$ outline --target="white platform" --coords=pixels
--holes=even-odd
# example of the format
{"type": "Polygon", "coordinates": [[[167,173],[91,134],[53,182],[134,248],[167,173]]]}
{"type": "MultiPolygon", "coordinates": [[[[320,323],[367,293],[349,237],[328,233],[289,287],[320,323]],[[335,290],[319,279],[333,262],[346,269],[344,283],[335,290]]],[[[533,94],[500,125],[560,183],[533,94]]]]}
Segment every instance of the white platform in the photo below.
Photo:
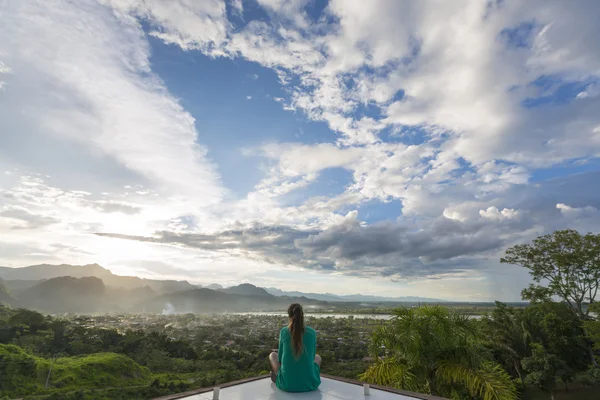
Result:
{"type": "MultiPolygon", "coordinates": [[[[376,390],[371,387],[369,396],[365,396],[363,387],[358,385],[347,383],[326,378],[322,378],[322,383],[317,391],[305,393],[287,393],[280,390],[271,382],[270,378],[267,378],[220,389],[219,400],[318,400],[414,400],[418,398],[376,390]]],[[[187,400],[213,400],[213,391],[181,398],[187,400]]]]}

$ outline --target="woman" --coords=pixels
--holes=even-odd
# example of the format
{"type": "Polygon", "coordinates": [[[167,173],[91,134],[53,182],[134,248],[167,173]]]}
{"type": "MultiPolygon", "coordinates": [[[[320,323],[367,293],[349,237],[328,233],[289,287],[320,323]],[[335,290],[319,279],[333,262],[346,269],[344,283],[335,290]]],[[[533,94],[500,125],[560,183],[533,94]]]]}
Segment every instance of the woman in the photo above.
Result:
{"type": "Polygon", "coordinates": [[[291,304],[288,309],[289,324],[280,331],[278,352],[271,353],[269,357],[272,369],[271,378],[281,390],[289,392],[306,392],[316,390],[321,383],[320,376],[321,357],[316,354],[316,333],[313,328],[305,327],[303,310],[300,304],[291,304]]]}

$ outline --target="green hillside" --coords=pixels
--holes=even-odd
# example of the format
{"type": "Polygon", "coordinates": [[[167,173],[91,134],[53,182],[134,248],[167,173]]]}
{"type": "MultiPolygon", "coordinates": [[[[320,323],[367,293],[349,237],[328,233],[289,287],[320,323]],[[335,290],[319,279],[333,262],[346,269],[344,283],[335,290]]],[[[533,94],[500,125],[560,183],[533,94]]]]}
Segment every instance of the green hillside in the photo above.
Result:
{"type": "Polygon", "coordinates": [[[6,304],[10,305],[15,303],[15,299],[12,297],[3,280],[1,278],[0,281],[0,304],[6,304]]]}
{"type": "Polygon", "coordinates": [[[0,382],[0,393],[11,396],[16,396],[34,393],[46,393],[75,391],[89,389],[104,389],[115,387],[149,385],[152,379],[150,371],[126,356],[114,353],[99,353],[82,356],[57,358],[53,367],[48,390],[43,390],[46,378],[52,361],[31,355],[18,346],[0,344],[0,374],[3,378],[0,382]]]}
{"type": "Polygon", "coordinates": [[[48,370],[49,363],[45,360],[31,355],[27,353],[20,347],[13,345],[6,345],[0,344],[0,376],[4,377],[0,381],[0,393],[7,395],[20,395],[35,392],[43,387],[43,372],[48,370]]]}

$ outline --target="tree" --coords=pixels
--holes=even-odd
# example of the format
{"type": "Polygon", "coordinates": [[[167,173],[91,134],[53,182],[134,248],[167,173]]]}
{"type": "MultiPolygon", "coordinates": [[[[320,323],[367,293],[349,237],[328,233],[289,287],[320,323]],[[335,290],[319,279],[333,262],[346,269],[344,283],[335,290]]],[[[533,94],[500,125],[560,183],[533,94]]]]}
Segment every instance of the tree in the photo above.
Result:
{"type": "Polygon", "coordinates": [[[533,337],[533,341],[541,343],[546,351],[555,355],[563,361],[565,365],[561,372],[560,377],[566,385],[569,381],[573,380],[576,371],[583,371],[590,365],[586,362],[587,344],[585,340],[582,322],[573,314],[565,303],[544,303],[530,307],[527,311],[526,314],[536,314],[537,319],[531,318],[532,323],[540,328],[541,335],[533,337]]]}
{"type": "Polygon", "coordinates": [[[487,340],[488,345],[497,352],[501,354],[506,368],[514,373],[520,380],[524,388],[525,386],[524,375],[521,360],[532,353],[529,346],[530,334],[524,316],[524,310],[509,307],[505,304],[500,302],[496,302],[496,307],[492,312],[490,316],[484,316],[481,321],[484,334],[487,340]]]}
{"type": "Polygon", "coordinates": [[[9,318],[8,323],[13,326],[20,325],[24,325],[28,326],[31,333],[35,333],[39,330],[43,330],[47,328],[46,318],[41,314],[35,311],[30,310],[26,309],[19,309],[14,312],[14,314],[9,318]]]}
{"type": "Polygon", "coordinates": [[[511,400],[517,398],[516,389],[509,376],[499,365],[492,363],[480,341],[481,338],[474,323],[468,317],[454,313],[443,307],[437,306],[423,306],[414,308],[401,308],[394,310],[394,317],[389,323],[382,326],[373,334],[372,351],[377,361],[360,377],[366,381],[399,388],[445,396],[460,392],[472,398],[482,398],[486,400],[511,400]],[[380,358],[382,349],[385,356],[380,358]]]}
{"type": "Polygon", "coordinates": [[[587,319],[589,312],[589,308],[584,307],[585,303],[593,303],[600,284],[600,234],[596,235],[590,233],[583,235],[574,230],[562,230],[536,238],[532,244],[523,244],[514,246],[506,250],[506,256],[501,258],[501,262],[521,266],[530,270],[530,275],[537,284],[523,290],[522,295],[523,299],[532,301],[549,300],[553,296],[558,297],[567,303],[581,320],[587,319]]]}
{"type": "MultiPolygon", "coordinates": [[[[530,274],[536,284],[532,284],[522,291],[522,298],[533,302],[546,301],[551,301],[553,296],[557,297],[564,301],[581,321],[589,320],[590,308],[585,305],[594,303],[600,282],[600,234],[595,235],[591,233],[583,235],[574,230],[562,230],[536,238],[532,244],[520,244],[507,249],[505,257],[501,258],[501,262],[521,266],[530,270],[530,274]]],[[[588,347],[590,359],[594,366],[598,365],[595,359],[590,343],[588,347]]]]}
{"type": "Polygon", "coordinates": [[[561,375],[567,367],[561,359],[555,355],[547,352],[541,344],[532,343],[532,356],[524,358],[522,362],[525,369],[528,373],[525,381],[529,384],[534,385],[549,393],[550,399],[554,400],[554,390],[556,386],[556,378],[561,375]]]}

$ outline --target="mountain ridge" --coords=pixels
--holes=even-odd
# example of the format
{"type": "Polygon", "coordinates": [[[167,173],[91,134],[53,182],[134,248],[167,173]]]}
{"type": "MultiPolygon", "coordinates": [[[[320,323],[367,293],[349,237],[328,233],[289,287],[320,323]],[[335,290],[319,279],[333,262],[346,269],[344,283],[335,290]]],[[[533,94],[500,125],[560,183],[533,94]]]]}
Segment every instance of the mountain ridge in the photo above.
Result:
{"type": "Polygon", "coordinates": [[[100,278],[106,286],[125,289],[144,288],[142,287],[147,286],[157,293],[165,293],[196,288],[197,286],[192,284],[185,280],[181,281],[173,280],[156,280],[131,276],[127,276],[115,275],[109,270],[97,264],[76,265],[64,264],[40,264],[36,265],[17,268],[0,267],[0,278],[5,280],[7,286],[12,290],[26,286],[30,287],[38,283],[43,280],[67,276],[75,278],[92,277],[100,278]],[[15,281],[19,281],[21,284],[13,283],[15,281]]]}
{"type": "Polygon", "coordinates": [[[13,306],[24,306],[55,313],[69,312],[84,313],[109,312],[177,312],[247,312],[285,309],[292,301],[323,309],[346,309],[364,306],[364,303],[443,302],[443,300],[410,296],[393,298],[389,297],[357,294],[353,295],[338,295],[330,293],[308,293],[296,291],[285,291],[275,288],[265,288],[246,283],[224,288],[218,284],[212,284],[207,287],[192,284],[187,281],[165,280],[155,280],[130,276],[119,276],[97,264],[77,265],[62,264],[58,265],[42,264],[28,267],[16,268],[0,267],[0,281],[4,284],[0,296],[0,300],[13,306]]]}
{"type": "Polygon", "coordinates": [[[412,296],[389,297],[357,294],[347,295],[338,295],[330,293],[307,293],[295,291],[284,291],[280,289],[270,287],[264,289],[269,293],[276,296],[294,296],[298,297],[302,296],[322,301],[343,302],[405,302],[447,302],[444,300],[424,297],[412,296]]]}
{"type": "Polygon", "coordinates": [[[238,285],[226,288],[218,289],[217,290],[225,293],[232,294],[248,295],[257,296],[274,296],[265,289],[248,283],[243,283],[238,285]]]}

